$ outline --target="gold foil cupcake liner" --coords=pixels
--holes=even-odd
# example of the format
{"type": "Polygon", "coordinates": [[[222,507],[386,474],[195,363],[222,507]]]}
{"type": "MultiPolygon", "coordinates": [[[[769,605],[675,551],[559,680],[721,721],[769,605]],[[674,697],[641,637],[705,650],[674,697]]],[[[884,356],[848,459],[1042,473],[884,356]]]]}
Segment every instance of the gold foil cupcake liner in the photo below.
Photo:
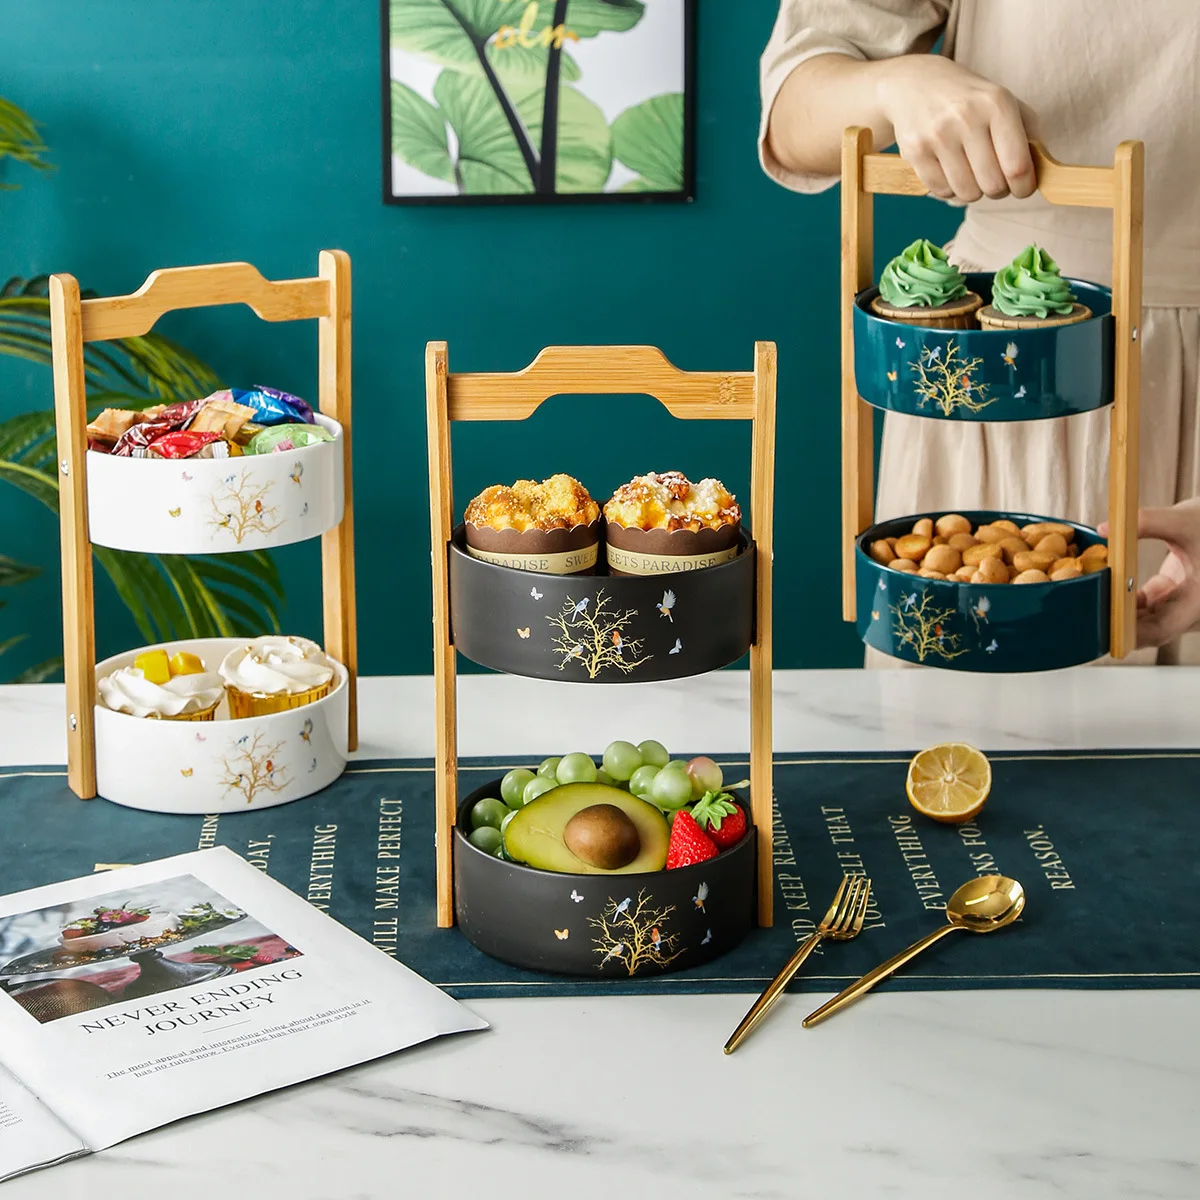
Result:
{"type": "Polygon", "coordinates": [[[231,685],[226,684],[226,696],[228,700],[231,719],[237,719],[268,715],[302,707],[324,697],[332,691],[336,681],[335,673],[324,683],[296,693],[267,694],[244,692],[231,685]]]}
{"type": "Polygon", "coordinates": [[[220,698],[206,708],[189,712],[172,715],[168,714],[154,713],[147,714],[147,719],[174,721],[214,721],[216,711],[220,703],[220,698]]]}

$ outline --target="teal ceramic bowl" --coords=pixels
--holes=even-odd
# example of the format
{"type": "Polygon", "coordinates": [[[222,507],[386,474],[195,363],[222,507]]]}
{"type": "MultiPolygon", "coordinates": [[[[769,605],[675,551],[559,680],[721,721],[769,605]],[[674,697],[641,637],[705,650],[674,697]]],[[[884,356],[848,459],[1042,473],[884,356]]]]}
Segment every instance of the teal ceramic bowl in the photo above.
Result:
{"type": "MultiPolygon", "coordinates": [[[[1076,579],[1038,584],[974,584],[924,578],[886,568],[870,557],[866,548],[875,540],[906,535],[923,515],[935,519],[942,513],[925,513],[876,524],[856,541],[857,630],[865,644],[902,661],[954,670],[1005,673],[1052,670],[1091,662],[1109,652],[1110,572],[1108,568],[1076,579]]],[[[963,511],[975,526],[1006,517],[1020,526],[1059,518],[991,511],[963,511]]],[[[1094,530],[1068,522],[1075,530],[1075,542],[1082,548],[1104,541],[1094,530]]]]}
{"type": "MultiPolygon", "coordinates": [[[[1094,410],[1113,403],[1113,322],[1110,290],[1084,281],[1068,280],[1079,303],[1089,306],[1094,316],[1077,324],[1040,329],[995,331],[927,329],[881,318],[869,310],[878,288],[867,289],[856,297],[853,315],[856,387],[860,396],[875,408],[938,419],[997,422],[1053,418],[1094,410]]],[[[990,303],[992,274],[967,273],[968,287],[990,303]]]]}

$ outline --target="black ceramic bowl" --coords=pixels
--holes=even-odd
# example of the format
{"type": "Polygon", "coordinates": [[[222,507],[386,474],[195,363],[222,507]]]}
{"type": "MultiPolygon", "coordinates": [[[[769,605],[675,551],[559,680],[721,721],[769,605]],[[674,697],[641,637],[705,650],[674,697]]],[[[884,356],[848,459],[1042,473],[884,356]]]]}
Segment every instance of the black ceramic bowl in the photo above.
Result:
{"type": "MultiPolygon", "coordinates": [[[[929,329],[881,318],[869,308],[879,289],[872,287],[856,296],[853,315],[856,388],[866,403],[887,410],[942,419],[991,422],[1051,418],[1093,410],[1112,403],[1114,329],[1110,290],[1085,281],[1068,280],[1078,302],[1090,308],[1093,317],[1071,325],[1017,330],[957,330],[929,329]]],[[[990,303],[992,274],[967,273],[967,286],[990,303]]]]}
{"type": "MultiPolygon", "coordinates": [[[[456,920],[466,938],[490,956],[523,968],[569,975],[625,978],[678,971],[711,961],[740,943],[753,924],[755,908],[755,841],[753,825],[737,846],[702,864],[644,874],[571,874],[537,870],[487,854],[468,841],[470,807],[481,798],[500,795],[498,779],[472,792],[460,803],[453,841],[456,920]]],[[[740,794],[738,799],[749,815],[749,802],[740,794]]]]}
{"type": "MultiPolygon", "coordinates": [[[[941,513],[926,513],[875,524],[856,541],[857,630],[864,643],[901,660],[949,669],[997,673],[1051,670],[1091,662],[1109,650],[1110,572],[1108,568],[1076,579],[1037,584],[976,584],[925,578],[887,568],[871,558],[866,549],[875,540],[907,534],[921,517],[937,518],[941,513]]],[[[962,511],[974,526],[1005,518],[1021,525],[1048,520],[1073,526],[1080,549],[1104,541],[1094,530],[1055,518],[990,511],[962,511]]]]}
{"type": "Polygon", "coordinates": [[[607,575],[602,564],[597,575],[555,575],[521,570],[477,559],[465,552],[461,525],[448,548],[452,638],[457,650],[479,664],[510,674],[563,681],[603,683],[643,682],[688,677],[730,665],[747,652],[754,637],[755,546],[743,530],[740,554],[726,563],[697,570],[658,575],[607,575]]]}

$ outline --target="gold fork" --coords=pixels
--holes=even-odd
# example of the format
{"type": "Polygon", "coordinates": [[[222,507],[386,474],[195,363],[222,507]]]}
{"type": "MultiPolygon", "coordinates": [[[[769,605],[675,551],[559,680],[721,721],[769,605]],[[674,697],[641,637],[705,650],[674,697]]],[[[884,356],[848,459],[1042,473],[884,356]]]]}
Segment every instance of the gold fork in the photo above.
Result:
{"type": "Polygon", "coordinates": [[[814,932],[799,947],[780,972],[761,994],[724,1046],[725,1054],[731,1054],[757,1026],[787,987],[806,959],[823,939],[850,940],[862,930],[872,882],[864,876],[844,876],[829,908],[814,932]]]}

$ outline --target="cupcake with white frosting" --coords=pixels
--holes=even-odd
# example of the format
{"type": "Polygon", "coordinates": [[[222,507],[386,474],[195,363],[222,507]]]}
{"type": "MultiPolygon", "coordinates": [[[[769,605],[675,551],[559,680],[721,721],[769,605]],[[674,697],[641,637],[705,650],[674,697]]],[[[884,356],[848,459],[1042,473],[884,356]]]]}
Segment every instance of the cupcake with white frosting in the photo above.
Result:
{"type": "Polygon", "coordinates": [[[259,716],[300,707],[327,695],[334,686],[335,672],[331,661],[317,644],[304,638],[266,635],[230,652],[220,664],[219,673],[224,682],[232,719],[259,716]]]}
{"type": "Polygon", "coordinates": [[[222,677],[209,671],[174,675],[162,683],[153,682],[140,667],[121,667],[101,680],[97,684],[101,699],[109,709],[142,718],[196,721],[211,721],[225,692],[222,677]]]}

